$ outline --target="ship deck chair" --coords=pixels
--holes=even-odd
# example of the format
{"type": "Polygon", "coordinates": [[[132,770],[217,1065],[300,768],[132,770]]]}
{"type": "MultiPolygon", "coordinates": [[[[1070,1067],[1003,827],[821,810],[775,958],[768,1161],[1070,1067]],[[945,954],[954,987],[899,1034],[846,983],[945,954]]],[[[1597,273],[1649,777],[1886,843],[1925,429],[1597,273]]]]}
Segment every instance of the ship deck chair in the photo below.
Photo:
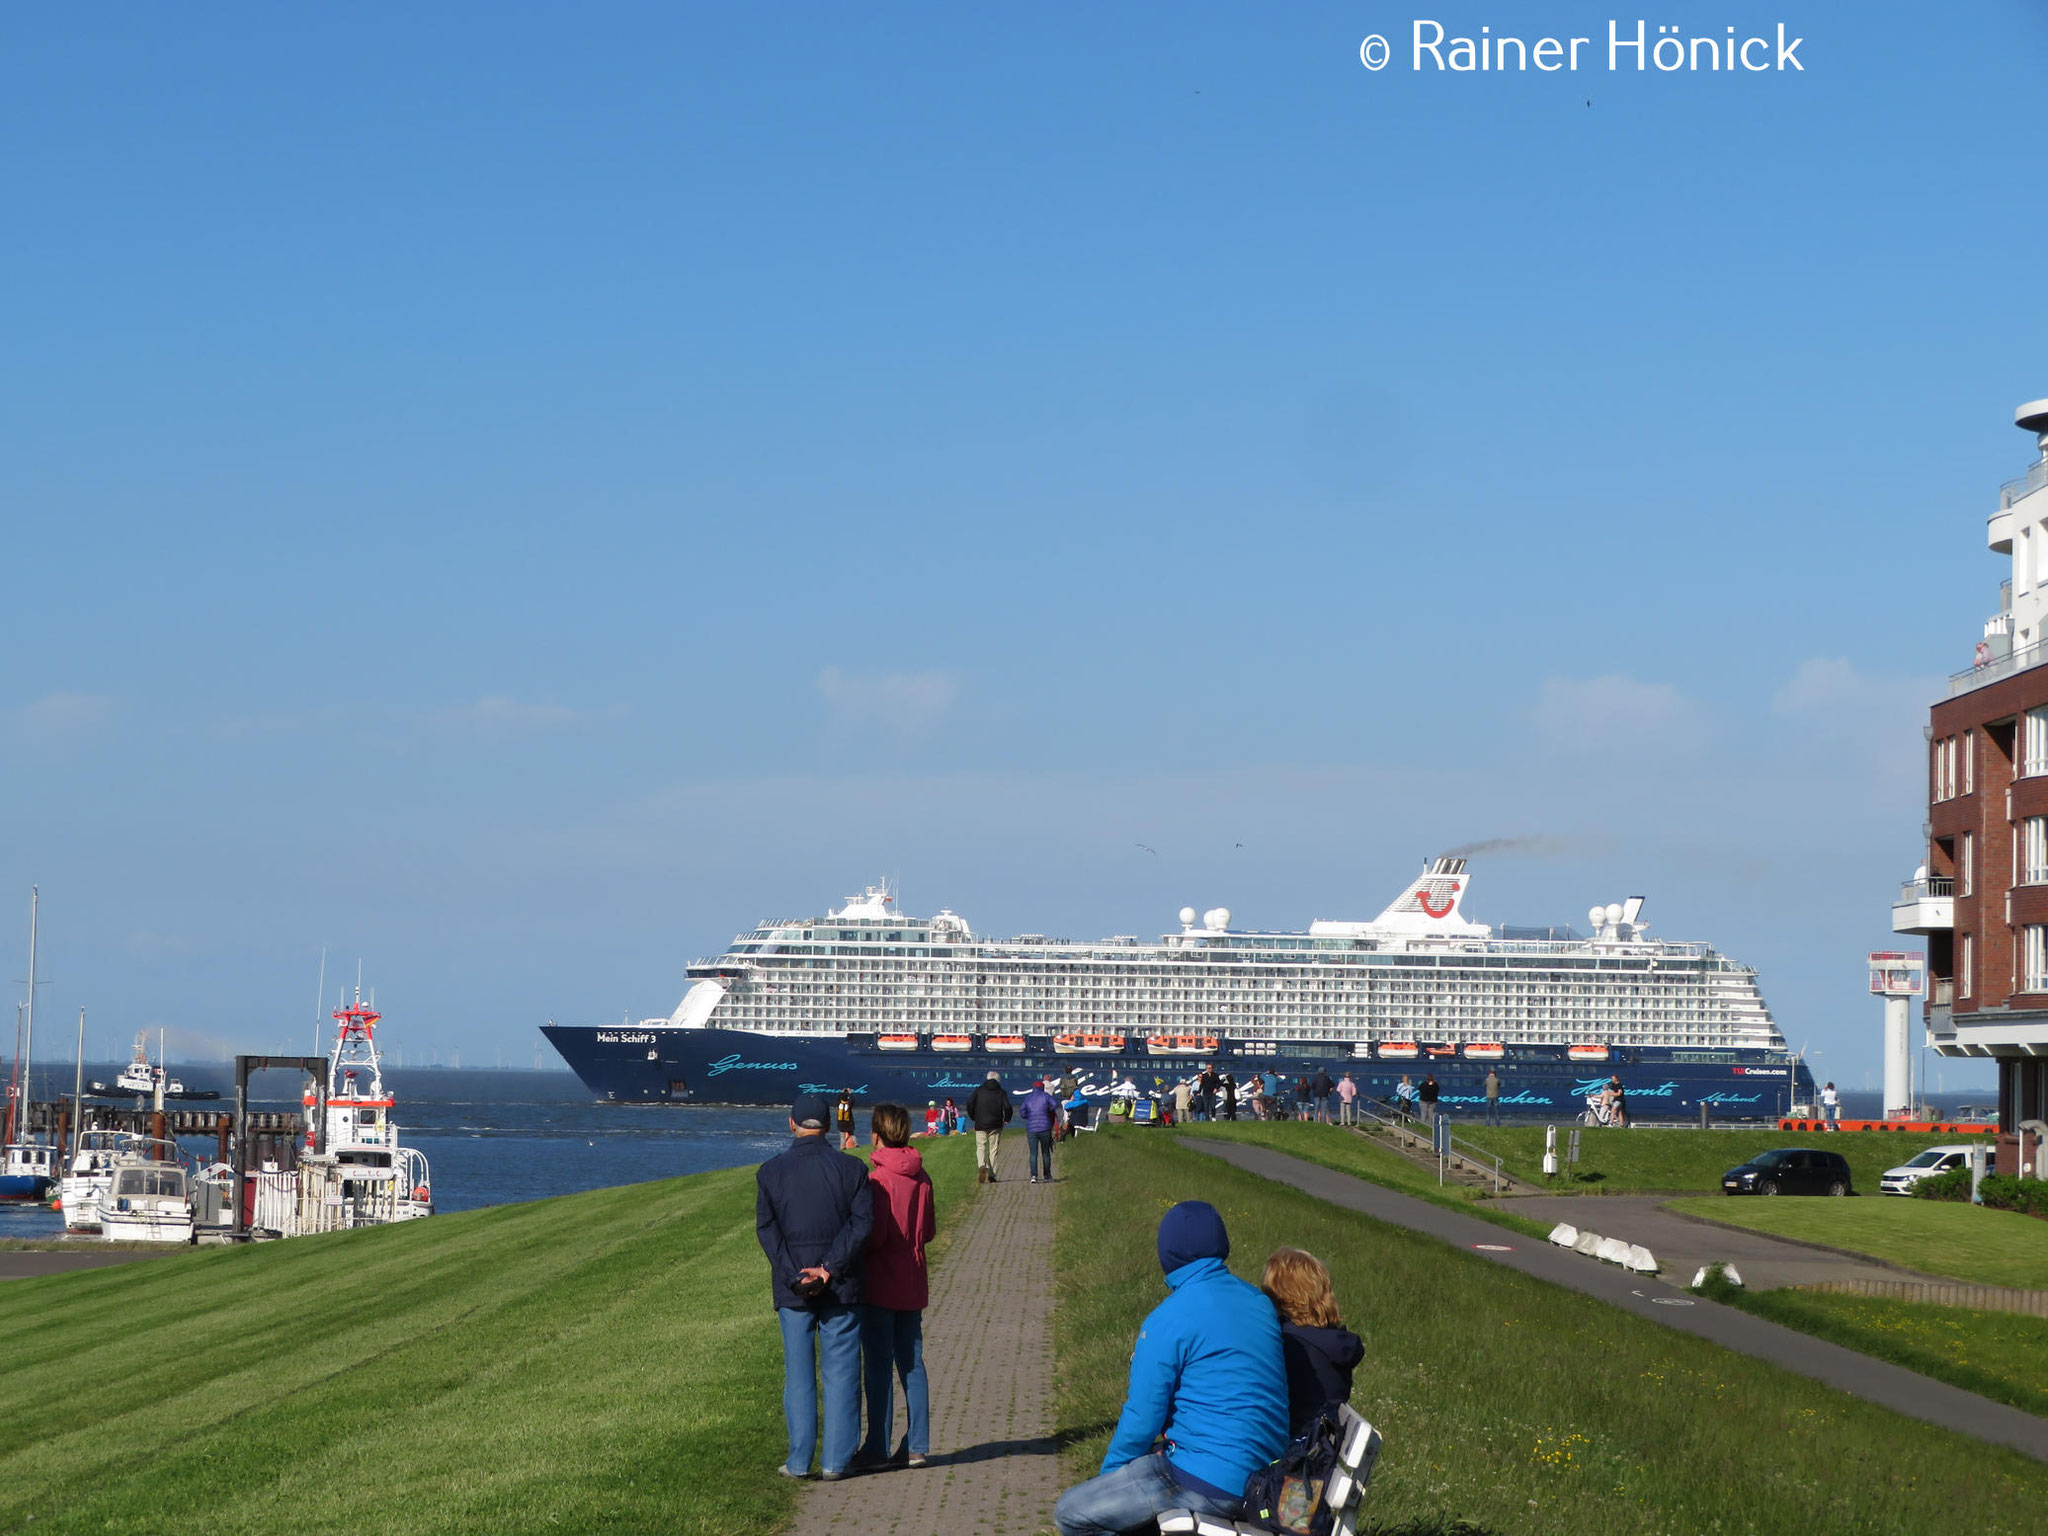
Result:
{"type": "MultiPolygon", "coordinates": [[[[1336,1467],[1324,1490],[1321,1508],[1331,1514],[1330,1536],[1356,1536],[1361,1507],[1379,1455],[1382,1436],[1347,1404],[1341,1411],[1342,1433],[1336,1467]]],[[[1247,1517],[1234,1520],[1182,1510],[1162,1512],[1157,1522],[1161,1536],[1269,1536],[1298,1527],[1275,1525],[1247,1517]]],[[[1305,1531],[1315,1511],[1307,1511],[1298,1528],[1305,1531]]]]}

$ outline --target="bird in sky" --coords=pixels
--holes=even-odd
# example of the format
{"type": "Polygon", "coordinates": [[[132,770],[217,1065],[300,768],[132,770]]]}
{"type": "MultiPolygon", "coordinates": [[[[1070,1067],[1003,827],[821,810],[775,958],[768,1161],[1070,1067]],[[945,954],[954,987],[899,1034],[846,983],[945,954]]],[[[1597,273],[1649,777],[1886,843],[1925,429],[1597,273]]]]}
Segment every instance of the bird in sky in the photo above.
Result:
{"type": "Polygon", "coordinates": [[[1141,850],[1156,856],[1156,849],[1142,843],[1138,843],[1134,845],[1141,850]]]}
{"type": "Polygon", "coordinates": [[[1233,847],[1241,849],[1245,846],[1241,841],[1235,843],[1233,847]]]}

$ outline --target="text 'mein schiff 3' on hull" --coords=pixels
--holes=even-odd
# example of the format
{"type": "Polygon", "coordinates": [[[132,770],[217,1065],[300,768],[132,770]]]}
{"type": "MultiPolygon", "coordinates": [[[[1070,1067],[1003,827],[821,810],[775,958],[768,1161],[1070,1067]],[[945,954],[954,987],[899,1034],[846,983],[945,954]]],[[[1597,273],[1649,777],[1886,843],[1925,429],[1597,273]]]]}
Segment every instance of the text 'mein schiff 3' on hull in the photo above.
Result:
{"type": "Polygon", "coordinates": [[[1181,928],[1148,943],[1126,934],[1095,942],[977,935],[951,910],[923,919],[896,912],[887,888],[874,886],[827,916],[766,922],[686,970],[692,984],[672,1016],[613,1026],[545,1025],[543,1033],[601,1101],[785,1104],[800,1090],[917,1102],[959,1095],[996,1069],[1013,1085],[1070,1069],[1093,1082],[1176,1080],[1211,1062],[1235,1073],[1349,1071],[1368,1095],[1388,1096],[1401,1076],[1434,1073],[1448,1102],[1477,1100],[1487,1070],[1500,1074],[1504,1107],[1525,1114],[1575,1113],[1609,1076],[1620,1076],[1635,1115],[1692,1117],[1705,1102],[1719,1118],[1774,1117],[1813,1098],[1811,1080],[1771,1018],[1753,973],[1702,943],[1651,940],[1641,919],[1642,897],[1591,909],[1591,930],[1491,928],[1462,916],[1470,881],[1463,858],[1438,857],[1373,921],[1315,921],[1305,933],[1235,930],[1228,909],[1180,911],[1181,928]]]}

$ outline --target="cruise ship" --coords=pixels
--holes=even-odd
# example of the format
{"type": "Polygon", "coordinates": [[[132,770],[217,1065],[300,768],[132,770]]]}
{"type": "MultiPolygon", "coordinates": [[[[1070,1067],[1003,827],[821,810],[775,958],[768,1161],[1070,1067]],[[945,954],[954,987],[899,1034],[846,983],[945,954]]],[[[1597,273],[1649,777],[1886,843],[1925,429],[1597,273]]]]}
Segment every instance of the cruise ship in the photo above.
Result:
{"type": "Polygon", "coordinates": [[[766,922],[738,936],[722,955],[689,965],[690,986],[672,1016],[613,1026],[544,1025],[543,1033],[590,1090],[603,1102],[784,1104],[801,1091],[916,1103],[965,1094],[994,1070],[1013,1088],[1070,1071],[1099,1088],[1129,1081],[1148,1091],[1213,1066],[1243,1079],[1253,1072],[1350,1074],[1370,1098],[1390,1098],[1401,1077],[1436,1076],[1444,1103],[1480,1105],[1487,1071],[1499,1073],[1503,1110],[1525,1116],[1576,1115],[1612,1076],[1621,1079],[1633,1117],[1745,1119],[1771,1119],[1813,1099],[1812,1080],[1772,1020],[1753,971],[1701,943],[1650,939],[1640,897],[1591,908],[1590,930],[1492,928],[1463,916],[1471,882],[1464,858],[1438,857],[1373,921],[1314,921],[1305,933],[1237,930],[1227,909],[1181,909],[1179,929],[1147,942],[1129,934],[1083,943],[1036,934],[989,938],[949,909],[925,919],[899,913],[887,887],[871,887],[826,916],[766,922]]]}

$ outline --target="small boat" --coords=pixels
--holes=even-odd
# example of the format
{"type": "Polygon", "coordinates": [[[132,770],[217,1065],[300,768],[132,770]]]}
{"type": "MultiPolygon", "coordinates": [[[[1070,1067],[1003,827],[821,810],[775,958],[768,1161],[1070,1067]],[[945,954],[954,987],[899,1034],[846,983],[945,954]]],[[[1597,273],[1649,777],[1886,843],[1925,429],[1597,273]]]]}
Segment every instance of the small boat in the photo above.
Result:
{"type": "Polygon", "coordinates": [[[1424,1049],[1429,1056],[1435,1058],[1442,1058],[1455,1056],[1457,1051],[1456,1045],[1449,1043],[1427,1045],[1424,1049]]]}
{"type": "Polygon", "coordinates": [[[1492,1061],[1503,1059],[1505,1054],[1504,1046],[1500,1043],[1486,1042],[1474,1042],[1466,1045],[1463,1049],[1463,1054],[1467,1059],[1492,1061]]]}
{"type": "Polygon", "coordinates": [[[1156,1055],[1177,1054],[1207,1054],[1216,1052],[1219,1046],[1219,1039],[1213,1035],[1191,1034],[1154,1034],[1146,1037],[1146,1047],[1149,1053],[1156,1055]]]}
{"type": "Polygon", "coordinates": [[[1054,1051],[1059,1054],[1104,1054],[1122,1051],[1125,1047],[1125,1037],[1120,1034],[1087,1032],[1071,1034],[1062,1034],[1054,1036],[1054,1051]]]}
{"type": "Polygon", "coordinates": [[[1023,1035],[991,1035],[986,1038],[985,1048],[991,1051],[1020,1052],[1026,1048],[1025,1039],[1023,1035]]]}
{"type": "Polygon", "coordinates": [[[1420,1048],[1415,1042],[1383,1042],[1377,1048],[1377,1054],[1381,1059],[1396,1060],[1413,1060],[1419,1055],[1420,1048]]]}
{"type": "Polygon", "coordinates": [[[1573,1061],[1607,1061],[1612,1053],[1607,1045],[1594,1043],[1572,1044],[1568,1050],[1568,1058],[1573,1061]]]}
{"type": "Polygon", "coordinates": [[[132,1153],[122,1153],[112,1167],[110,1185],[98,1204],[101,1236],[108,1241],[191,1243],[194,1227],[189,1178],[183,1166],[132,1153]]]}
{"type": "Polygon", "coordinates": [[[914,1034],[883,1034],[878,1037],[877,1045],[879,1049],[887,1051],[915,1051],[918,1047],[918,1037],[914,1034]]]}
{"type": "Polygon", "coordinates": [[[41,1202],[56,1183],[56,1150],[49,1145],[35,1141],[24,1140],[5,1144],[4,1161],[0,1161],[0,1202],[41,1202]]]}
{"type": "Polygon", "coordinates": [[[151,1139],[131,1132],[90,1128],[79,1134],[70,1164],[61,1181],[59,1199],[67,1232],[96,1232],[100,1230],[100,1204],[111,1185],[114,1165],[123,1153],[145,1153],[151,1144],[151,1139]]]}
{"type": "Polygon", "coordinates": [[[972,1038],[964,1034],[942,1034],[933,1037],[932,1046],[934,1050],[950,1052],[964,1052],[972,1049],[972,1038]]]}

